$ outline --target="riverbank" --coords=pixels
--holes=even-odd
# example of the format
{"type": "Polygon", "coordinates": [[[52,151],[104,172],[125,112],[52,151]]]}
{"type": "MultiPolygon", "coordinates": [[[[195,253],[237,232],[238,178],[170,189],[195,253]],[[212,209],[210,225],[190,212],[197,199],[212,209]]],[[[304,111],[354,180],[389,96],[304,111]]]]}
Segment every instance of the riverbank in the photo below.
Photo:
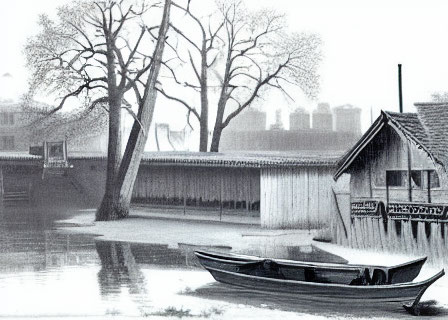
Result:
{"type": "Polygon", "coordinates": [[[94,209],[81,210],[76,212],[72,218],[56,222],[59,229],[64,232],[73,232],[97,235],[99,239],[113,241],[120,241],[155,244],[165,244],[172,247],[177,247],[179,243],[186,243],[198,246],[220,246],[231,247],[233,251],[241,251],[256,246],[265,248],[266,254],[271,254],[276,247],[301,246],[310,245],[312,241],[318,230],[272,230],[262,229],[259,225],[259,217],[248,215],[225,214],[220,217],[216,215],[208,215],[203,211],[190,211],[185,215],[181,209],[169,209],[149,208],[141,206],[132,207],[129,218],[123,220],[106,222],[94,222],[94,209]]]}
{"type": "MultiPolygon", "coordinates": [[[[398,264],[416,258],[402,255],[346,248],[332,244],[313,241],[313,237],[317,234],[318,230],[267,230],[260,227],[257,222],[258,217],[239,217],[237,221],[229,215],[221,216],[221,221],[217,220],[217,216],[204,217],[204,212],[183,214],[182,210],[161,211],[156,208],[149,210],[144,207],[133,207],[129,218],[124,220],[107,222],[94,222],[94,210],[85,210],[76,212],[72,218],[57,222],[60,232],[91,234],[96,235],[100,240],[167,245],[172,248],[178,248],[183,244],[200,247],[225,248],[235,252],[252,253],[274,258],[285,258],[285,254],[295,247],[313,246],[320,250],[324,250],[351,263],[386,265],[398,264]]],[[[448,298],[445,293],[448,289],[448,277],[444,277],[429,288],[423,297],[423,301],[432,301],[435,305],[436,313],[448,310],[448,298]]],[[[436,266],[425,265],[416,281],[426,279],[438,270],[436,266]]],[[[213,282],[211,276],[209,281],[213,282]]]]}

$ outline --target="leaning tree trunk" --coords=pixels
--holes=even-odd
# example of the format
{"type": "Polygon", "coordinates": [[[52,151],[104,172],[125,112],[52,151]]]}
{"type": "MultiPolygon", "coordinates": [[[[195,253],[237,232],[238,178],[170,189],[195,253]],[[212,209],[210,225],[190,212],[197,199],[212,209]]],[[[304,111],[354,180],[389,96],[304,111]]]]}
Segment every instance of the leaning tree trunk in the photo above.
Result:
{"type": "Polygon", "coordinates": [[[165,42],[166,35],[168,31],[171,0],[165,0],[164,11],[161,26],[160,25],[159,35],[147,81],[144,94],[139,106],[139,111],[137,115],[140,123],[135,120],[132,128],[114,187],[112,211],[114,211],[113,217],[124,218],[129,215],[130,203],[134,184],[138,171],[152,120],[155,105],[157,96],[156,84],[161,65],[165,42]]]}
{"type": "Polygon", "coordinates": [[[114,213],[113,207],[115,202],[114,195],[115,183],[119,168],[121,159],[121,108],[122,94],[116,86],[115,61],[112,46],[108,44],[108,52],[107,56],[108,66],[108,93],[109,115],[109,133],[108,150],[107,167],[105,193],[102,200],[101,204],[96,213],[96,221],[116,220],[118,217],[114,213]]]}

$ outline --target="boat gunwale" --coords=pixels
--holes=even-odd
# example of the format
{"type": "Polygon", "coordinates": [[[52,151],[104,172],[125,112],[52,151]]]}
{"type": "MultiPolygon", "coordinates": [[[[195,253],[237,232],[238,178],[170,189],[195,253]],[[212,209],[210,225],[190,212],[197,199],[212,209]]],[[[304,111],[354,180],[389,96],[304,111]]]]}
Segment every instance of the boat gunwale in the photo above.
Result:
{"type": "Polygon", "coordinates": [[[422,263],[422,265],[427,261],[427,257],[420,258],[396,265],[390,266],[369,265],[355,264],[345,264],[318,262],[310,262],[300,261],[281,259],[276,259],[264,258],[253,256],[230,253],[224,254],[212,252],[210,254],[206,252],[202,251],[194,251],[195,255],[204,257],[208,259],[215,260],[221,262],[226,262],[230,260],[234,263],[239,264],[245,264],[255,262],[260,262],[266,260],[273,261],[288,266],[299,266],[301,265],[309,267],[323,267],[331,269],[345,269],[356,270],[368,268],[373,268],[386,270],[399,269],[413,264],[422,263]],[[237,258],[243,259],[254,260],[252,261],[239,261],[230,259],[234,256],[237,258]],[[228,256],[229,259],[223,258],[218,258],[215,256],[228,256]]]}

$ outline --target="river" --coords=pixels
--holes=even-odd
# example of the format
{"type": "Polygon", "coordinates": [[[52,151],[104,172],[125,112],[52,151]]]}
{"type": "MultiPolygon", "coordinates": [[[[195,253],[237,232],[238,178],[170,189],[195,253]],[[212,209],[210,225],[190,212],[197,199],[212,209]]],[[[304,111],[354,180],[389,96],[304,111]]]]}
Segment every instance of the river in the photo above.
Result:
{"type": "MultiPolygon", "coordinates": [[[[180,243],[175,247],[162,244],[142,244],[97,240],[94,236],[59,231],[56,221],[70,217],[70,210],[58,209],[41,209],[30,206],[2,208],[0,215],[0,317],[91,317],[95,318],[122,317],[176,318],[245,319],[252,318],[265,319],[353,318],[378,317],[408,318],[400,306],[383,306],[380,310],[366,305],[354,305],[349,302],[345,305],[318,304],[292,297],[267,294],[232,288],[215,282],[211,276],[199,266],[192,252],[198,247],[180,243]]],[[[336,262],[344,262],[342,258],[310,246],[281,248],[278,258],[336,262]]],[[[434,314],[440,318],[447,315],[434,308],[434,314]]],[[[213,250],[231,250],[227,247],[212,247],[213,250]]],[[[248,253],[257,254],[257,248],[252,248],[248,253]]]]}

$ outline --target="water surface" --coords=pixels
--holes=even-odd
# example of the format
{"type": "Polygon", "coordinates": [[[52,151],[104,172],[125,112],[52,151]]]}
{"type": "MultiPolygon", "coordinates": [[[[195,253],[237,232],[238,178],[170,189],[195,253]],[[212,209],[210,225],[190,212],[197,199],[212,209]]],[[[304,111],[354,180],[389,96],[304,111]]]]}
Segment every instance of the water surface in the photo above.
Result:
{"type": "MultiPolygon", "coordinates": [[[[30,316],[51,317],[78,316],[87,317],[131,316],[146,317],[158,316],[177,317],[221,318],[228,319],[253,317],[260,318],[307,318],[315,316],[343,316],[356,317],[385,316],[399,318],[408,318],[399,306],[387,306],[380,310],[362,306],[320,305],[291,297],[255,292],[231,287],[217,283],[209,274],[200,267],[192,252],[200,247],[180,242],[175,248],[162,244],[135,244],[123,242],[100,241],[91,236],[61,232],[56,229],[55,221],[70,217],[70,211],[59,209],[39,209],[27,206],[3,208],[0,214],[0,317],[30,316]]],[[[342,258],[310,246],[297,247],[278,247],[270,257],[303,260],[345,263],[342,258]]],[[[263,255],[263,250],[254,246],[240,253],[263,255]]],[[[231,247],[208,247],[216,251],[231,251],[231,247]]]]}

